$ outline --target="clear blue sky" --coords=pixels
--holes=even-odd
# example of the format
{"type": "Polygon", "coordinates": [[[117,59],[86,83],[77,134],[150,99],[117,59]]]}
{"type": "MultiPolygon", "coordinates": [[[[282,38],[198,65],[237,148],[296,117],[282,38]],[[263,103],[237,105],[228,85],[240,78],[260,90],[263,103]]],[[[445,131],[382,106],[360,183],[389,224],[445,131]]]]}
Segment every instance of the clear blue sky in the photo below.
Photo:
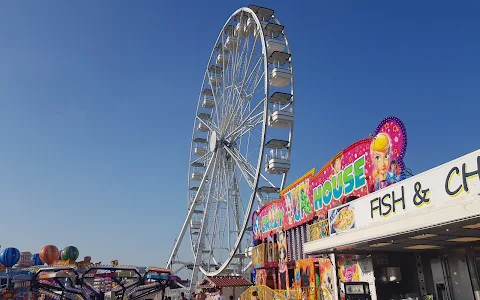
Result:
{"type": "MultiPolygon", "coordinates": [[[[17,247],[24,251],[38,252],[44,244],[54,244],[61,248],[70,245],[78,246],[81,256],[91,255],[95,261],[117,259],[123,264],[164,265],[186,212],[187,169],[192,126],[198,94],[210,51],[221,27],[233,11],[249,2],[231,1],[32,1],[0,1],[0,245],[17,247]]],[[[403,119],[408,131],[407,165],[416,173],[423,171],[477,149],[480,103],[480,3],[476,1],[378,1],[260,1],[256,4],[272,7],[286,28],[292,47],[295,70],[296,94],[296,118],[290,181],[314,167],[319,168],[340,150],[371,133],[383,117],[394,115],[403,119]]]]}

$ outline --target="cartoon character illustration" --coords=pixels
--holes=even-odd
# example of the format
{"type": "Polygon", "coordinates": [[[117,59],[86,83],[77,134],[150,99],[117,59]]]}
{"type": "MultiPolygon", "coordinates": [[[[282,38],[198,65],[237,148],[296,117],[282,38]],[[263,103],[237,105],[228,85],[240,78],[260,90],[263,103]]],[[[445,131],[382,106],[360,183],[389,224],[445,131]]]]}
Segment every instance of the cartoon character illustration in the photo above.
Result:
{"type": "Polygon", "coordinates": [[[254,225],[253,227],[254,235],[257,239],[258,238],[260,237],[260,218],[257,216],[255,216],[254,221],[254,225]]]}
{"type": "Polygon", "coordinates": [[[276,257],[276,252],[275,250],[276,244],[273,243],[273,240],[271,240],[267,243],[268,247],[268,254],[267,259],[268,257],[268,262],[277,262],[276,257]]]}
{"type": "Polygon", "coordinates": [[[278,228],[278,226],[277,215],[279,210],[277,205],[273,204],[272,205],[270,209],[269,216],[271,224],[270,227],[271,230],[278,228]]]}
{"type": "Polygon", "coordinates": [[[319,261],[319,263],[321,270],[320,286],[321,288],[323,298],[321,299],[329,300],[333,300],[334,298],[334,286],[333,284],[335,279],[334,278],[334,274],[332,264],[330,260],[326,258],[324,258],[319,261]]]}
{"type": "Polygon", "coordinates": [[[306,216],[312,213],[312,208],[310,200],[304,189],[302,188],[300,191],[299,195],[300,207],[302,213],[303,211],[303,215],[306,216]]]}
{"type": "Polygon", "coordinates": [[[331,165],[332,169],[332,175],[329,177],[331,177],[337,174],[342,170],[341,165],[343,159],[343,155],[341,154],[336,158],[335,158],[331,165]]]}
{"type": "Polygon", "coordinates": [[[293,208],[293,204],[290,193],[287,193],[283,196],[285,197],[286,211],[287,219],[289,224],[293,224],[293,219],[294,213],[293,208]]]}
{"type": "Polygon", "coordinates": [[[299,206],[297,194],[299,193],[292,192],[291,195],[292,193],[293,207],[293,212],[294,216],[297,216],[299,212],[299,206]]]}
{"type": "Polygon", "coordinates": [[[379,190],[392,184],[396,182],[394,177],[388,172],[391,162],[391,142],[389,136],[385,133],[380,133],[372,139],[371,146],[371,152],[372,161],[374,166],[373,177],[375,179],[374,190],[379,190]]]}
{"type": "Polygon", "coordinates": [[[400,167],[397,166],[397,162],[396,159],[392,159],[391,163],[390,164],[390,172],[388,172],[388,175],[392,178],[394,182],[398,182],[402,179],[400,177],[401,171],[400,167]]]}
{"type": "Polygon", "coordinates": [[[285,232],[283,231],[281,231],[277,233],[277,239],[278,249],[279,261],[282,262],[287,262],[287,251],[286,246],[287,248],[286,241],[285,232]]]}

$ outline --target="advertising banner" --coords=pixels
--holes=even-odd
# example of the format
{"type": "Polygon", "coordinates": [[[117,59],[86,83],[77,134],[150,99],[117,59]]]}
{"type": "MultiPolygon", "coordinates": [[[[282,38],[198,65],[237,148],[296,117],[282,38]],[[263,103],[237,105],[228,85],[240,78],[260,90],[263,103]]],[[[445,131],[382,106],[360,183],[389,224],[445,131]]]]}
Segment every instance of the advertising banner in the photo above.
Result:
{"type": "Polygon", "coordinates": [[[285,206],[285,214],[284,225],[285,229],[290,229],[313,219],[313,203],[311,198],[308,193],[311,179],[315,172],[314,168],[294,182],[288,187],[283,190],[280,194],[285,206]]]}
{"type": "Polygon", "coordinates": [[[316,174],[314,168],[280,192],[280,199],[269,203],[252,215],[254,239],[263,239],[281,230],[285,230],[296,227],[311,220],[316,216],[322,219],[329,219],[337,223],[329,225],[331,234],[333,234],[356,227],[356,221],[348,222],[355,213],[355,206],[343,207],[342,205],[351,201],[382,189],[405,179],[403,158],[405,154],[407,143],[406,129],[401,120],[395,117],[388,117],[379,124],[371,137],[360,140],[340,152],[316,174]],[[338,209],[329,213],[331,209],[337,207],[338,209]]]}
{"type": "Polygon", "coordinates": [[[329,223],[329,219],[323,219],[319,221],[312,224],[308,225],[307,230],[308,228],[308,236],[307,240],[310,241],[316,240],[327,237],[330,235],[329,223]]]}
{"type": "Polygon", "coordinates": [[[283,229],[283,225],[285,212],[285,206],[283,200],[276,200],[269,203],[262,208],[259,212],[255,212],[253,218],[253,230],[255,239],[260,239],[265,238],[283,229]]]}
{"type": "Polygon", "coordinates": [[[479,174],[480,166],[480,149],[472,153],[403,181],[385,189],[373,193],[347,204],[334,208],[329,211],[330,226],[331,234],[335,234],[355,228],[365,227],[380,222],[388,222],[390,219],[408,214],[414,214],[426,209],[433,209],[446,205],[452,204],[456,201],[461,201],[468,194],[480,194],[480,186],[479,174]]]}
{"type": "Polygon", "coordinates": [[[345,149],[335,156],[312,180],[310,187],[310,196],[313,200],[315,214],[322,217],[326,216],[329,209],[345,203],[348,197],[358,198],[405,179],[403,157],[405,153],[407,140],[405,127],[401,121],[394,117],[390,117],[380,123],[372,137],[361,140],[345,149]]]}
{"type": "Polygon", "coordinates": [[[328,212],[329,228],[330,234],[333,235],[340,232],[349,230],[355,227],[355,207],[352,202],[351,203],[336,207],[332,209],[328,212]]]}

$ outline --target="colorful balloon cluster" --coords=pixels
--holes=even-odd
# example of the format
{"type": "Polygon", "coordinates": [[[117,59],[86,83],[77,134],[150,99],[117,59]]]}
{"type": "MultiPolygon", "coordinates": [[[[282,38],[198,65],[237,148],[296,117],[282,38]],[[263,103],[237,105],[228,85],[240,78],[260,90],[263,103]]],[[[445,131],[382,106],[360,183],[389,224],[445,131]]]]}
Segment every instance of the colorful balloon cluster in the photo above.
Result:
{"type": "MultiPolygon", "coordinates": [[[[34,263],[33,265],[37,266],[45,264],[52,265],[57,261],[60,260],[72,262],[75,262],[79,255],[79,250],[74,246],[69,246],[65,247],[62,251],[59,251],[57,247],[53,245],[45,245],[39,253],[32,254],[31,259],[34,263]]],[[[16,248],[11,247],[3,249],[0,253],[0,265],[1,265],[7,268],[11,268],[19,262],[20,258],[20,251],[16,248]]]]}

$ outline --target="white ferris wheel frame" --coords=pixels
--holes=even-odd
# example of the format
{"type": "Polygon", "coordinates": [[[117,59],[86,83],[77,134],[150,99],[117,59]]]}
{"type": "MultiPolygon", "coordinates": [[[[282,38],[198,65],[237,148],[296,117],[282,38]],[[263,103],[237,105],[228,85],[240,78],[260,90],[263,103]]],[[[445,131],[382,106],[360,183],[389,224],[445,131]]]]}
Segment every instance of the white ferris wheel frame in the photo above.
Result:
{"type": "MultiPolygon", "coordinates": [[[[213,125],[199,118],[199,114],[202,110],[203,91],[206,87],[215,88],[209,84],[209,68],[215,60],[216,48],[225,36],[225,30],[239,14],[244,13],[255,20],[255,30],[254,35],[258,34],[259,38],[255,38],[255,45],[258,39],[261,43],[263,67],[264,95],[259,104],[263,103],[262,129],[259,152],[256,165],[252,189],[250,193],[240,230],[233,247],[229,251],[228,258],[212,271],[209,260],[209,271],[204,268],[201,261],[202,255],[202,241],[205,237],[204,229],[207,224],[207,215],[210,211],[209,204],[211,199],[200,199],[205,188],[209,189],[208,196],[213,184],[208,184],[207,175],[202,178],[194,197],[189,206],[187,215],[178,238],[176,240],[166,267],[171,268],[173,264],[183,264],[182,270],[188,264],[191,268],[193,264],[175,260],[181,243],[187,230],[190,230],[191,249],[194,255],[192,281],[199,271],[208,276],[214,276],[223,272],[230,264],[239,250],[247,228],[251,225],[252,210],[256,198],[262,198],[258,190],[259,182],[262,176],[262,167],[264,163],[264,156],[268,124],[270,87],[269,80],[270,72],[266,39],[262,22],[252,9],[244,7],[238,9],[228,18],[218,36],[211,53],[204,76],[198,101],[192,136],[192,142],[190,152],[190,159],[188,189],[192,187],[191,175],[192,163],[206,157],[211,156],[204,172],[205,175],[213,174],[217,168],[218,156],[217,149],[213,150],[214,145],[210,141],[210,148],[205,155],[198,158],[194,157],[195,138],[197,132],[197,127],[201,122],[210,129],[206,140],[214,138],[217,145],[216,134],[211,134],[213,125]],[[198,250],[193,243],[191,223],[196,207],[202,200],[206,201],[199,234],[196,242],[198,250]]],[[[292,57],[288,60],[291,73],[290,85],[291,100],[288,105],[293,112],[294,104],[294,87],[293,64],[292,57]]],[[[228,146],[220,145],[232,158],[240,171],[246,177],[236,156],[228,146]]],[[[287,154],[290,158],[294,123],[289,128],[287,154]]],[[[291,51],[287,36],[283,28],[282,34],[286,52],[291,55],[291,51]]],[[[281,176],[280,190],[285,186],[287,172],[277,176],[281,176]]],[[[277,24],[281,24],[273,14],[270,19],[277,24]]],[[[226,126],[230,125],[232,114],[226,126]]],[[[191,200],[190,190],[187,198],[191,200]]],[[[210,258],[214,257],[210,250],[210,258]]],[[[248,71],[249,65],[245,70],[248,71]]],[[[250,60],[253,55],[252,51],[250,60]]],[[[266,203],[258,203],[262,205],[266,203]]],[[[244,77],[242,87],[244,83],[244,77]]]]}

